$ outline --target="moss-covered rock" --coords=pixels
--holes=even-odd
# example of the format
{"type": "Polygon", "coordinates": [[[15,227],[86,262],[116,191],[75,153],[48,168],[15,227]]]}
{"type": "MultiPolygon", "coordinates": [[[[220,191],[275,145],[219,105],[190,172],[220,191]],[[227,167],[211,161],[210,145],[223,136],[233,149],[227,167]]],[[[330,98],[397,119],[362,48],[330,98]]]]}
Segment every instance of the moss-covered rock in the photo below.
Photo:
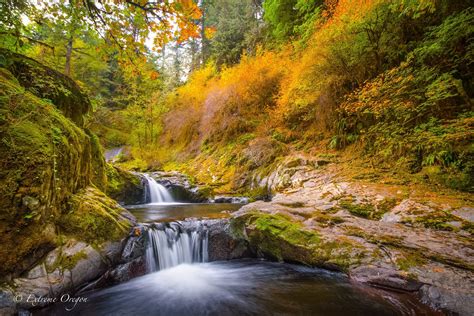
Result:
{"type": "Polygon", "coordinates": [[[137,204],[145,203],[144,198],[144,186],[139,176],[113,165],[107,163],[106,167],[107,181],[107,185],[106,194],[118,201],[122,204],[126,205],[137,204]]]}
{"type": "Polygon", "coordinates": [[[300,223],[282,214],[270,214],[254,211],[235,218],[231,219],[231,231],[235,238],[242,239],[246,239],[259,255],[260,254],[281,261],[297,262],[313,266],[320,266],[333,269],[342,270],[346,270],[351,266],[357,263],[363,254],[358,247],[357,243],[346,238],[342,238],[338,240],[327,240],[315,230],[306,228],[300,223]]]}
{"type": "Polygon", "coordinates": [[[100,191],[92,187],[89,187],[72,196],[69,202],[69,211],[61,217],[58,223],[63,233],[72,235],[77,239],[86,241],[91,244],[98,244],[107,241],[112,241],[120,239],[129,232],[131,224],[128,218],[124,216],[125,210],[119,206],[117,202],[108,197],[100,191]]]}
{"type": "MultiPolygon", "coordinates": [[[[58,223],[64,220],[62,216],[70,210],[68,203],[73,196],[90,185],[104,190],[106,185],[105,164],[100,146],[94,135],[81,127],[84,115],[90,107],[89,101],[80,91],[79,87],[70,79],[26,57],[0,49],[0,244],[0,276],[6,276],[10,274],[17,275],[28,269],[58,244],[58,223]]],[[[95,195],[89,199],[81,201],[73,199],[71,203],[84,214],[98,207],[102,201],[95,195]]],[[[83,235],[100,233],[95,231],[99,227],[93,227],[83,235]]],[[[82,234],[77,234],[80,240],[82,234]]]]}
{"type": "Polygon", "coordinates": [[[84,120],[83,116],[90,110],[91,106],[90,100],[86,96],[72,79],[57,71],[43,65],[32,59],[5,49],[0,49],[0,67],[6,68],[17,79],[21,86],[39,98],[51,100],[50,101],[67,117],[79,126],[83,126],[84,120]]]}

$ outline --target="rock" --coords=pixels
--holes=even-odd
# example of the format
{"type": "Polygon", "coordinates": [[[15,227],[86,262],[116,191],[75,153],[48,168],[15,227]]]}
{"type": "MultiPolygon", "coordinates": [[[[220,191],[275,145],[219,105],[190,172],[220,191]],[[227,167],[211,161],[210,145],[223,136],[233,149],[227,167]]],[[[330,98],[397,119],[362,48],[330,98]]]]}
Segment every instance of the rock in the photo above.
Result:
{"type": "Polygon", "coordinates": [[[225,196],[215,196],[213,200],[211,200],[211,202],[216,203],[230,203],[241,204],[245,204],[249,203],[249,198],[247,197],[243,197],[225,196]]]}
{"type": "Polygon", "coordinates": [[[418,291],[423,285],[423,283],[408,278],[395,269],[386,267],[386,268],[371,266],[360,266],[350,271],[350,275],[354,280],[365,283],[368,283],[375,286],[387,289],[398,290],[413,292],[418,291]]]}
{"type": "Polygon", "coordinates": [[[28,272],[27,277],[29,279],[34,279],[46,276],[47,272],[44,264],[40,264],[28,272]]]}
{"type": "Polygon", "coordinates": [[[13,293],[10,289],[5,288],[1,289],[0,287],[0,315],[14,315],[16,311],[16,308],[15,297],[13,293]]]}
{"type": "Polygon", "coordinates": [[[462,207],[451,212],[451,214],[452,214],[461,218],[467,221],[474,222],[474,207],[462,207]]]}
{"type": "Polygon", "coordinates": [[[34,211],[38,209],[40,203],[39,203],[38,199],[35,198],[30,196],[24,196],[22,199],[23,206],[27,208],[31,211],[34,211]]]}
{"type": "Polygon", "coordinates": [[[474,285],[471,281],[474,277],[474,251],[472,247],[472,238],[468,230],[472,225],[472,210],[468,200],[457,197],[437,196],[435,192],[415,192],[401,200],[399,187],[388,184],[381,184],[352,182],[337,177],[325,170],[303,168],[290,170],[279,166],[266,179],[274,188],[286,181],[288,185],[268,202],[259,201],[248,204],[232,214],[230,225],[234,238],[244,240],[255,255],[273,259],[345,271],[355,281],[392,290],[417,293],[431,306],[454,314],[471,315],[474,310],[474,285]],[[365,209],[381,215],[363,217],[365,209]],[[361,210],[347,210],[356,205],[361,210]],[[430,197],[427,202],[426,195],[430,197]]]}
{"type": "Polygon", "coordinates": [[[18,311],[22,309],[29,309],[33,307],[31,300],[27,302],[27,297],[46,298],[40,302],[36,302],[34,306],[44,306],[50,303],[51,299],[57,298],[66,293],[73,293],[85,288],[92,289],[99,285],[110,285],[140,275],[137,262],[143,259],[144,251],[129,250],[135,247],[128,247],[128,254],[123,256],[124,244],[137,244],[135,237],[130,237],[132,242],[127,241],[115,242],[108,241],[94,247],[84,242],[68,238],[64,245],[49,252],[43,262],[32,268],[25,276],[13,279],[14,291],[0,291],[0,310],[9,308],[18,311]],[[131,253],[138,258],[133,259],[131,253]],[[15,301],[15,297],[22,298],[15,301]],[[2,303],[1,294],[4,298],[2,303]]]}
{"type": "Polygon", "coordinates": [[[146,203],[145,198],[145,184],[140,175],[135,173],[124,170],[116,166],[109,164],[108,163],[106,168],[108,181],[106,192],[108,195],[118,201],[122,205],[127,205],[142,204],[146,203]]]}
{"type": "Polygon", "coordinates": [[[244,240],[236,239],[232,233],[227,218],[222,220],[210,220],[206,221],[209,231],[208,239],[209,237],[209,261],[228,260],[252,256],[248,248],[248,244],[244,240]]]}
{"type": "Polygon", "coordinates": [[[420,291],[421,301],[435,309],[444,311],[450,314],[453,310],[459,315],[463,315],[468,316],[473,314],[474,308],[474,301],[471,293],[463,293],[461,294],[457,291],[453,291],[426,284],[421,287],[420,291]]]}

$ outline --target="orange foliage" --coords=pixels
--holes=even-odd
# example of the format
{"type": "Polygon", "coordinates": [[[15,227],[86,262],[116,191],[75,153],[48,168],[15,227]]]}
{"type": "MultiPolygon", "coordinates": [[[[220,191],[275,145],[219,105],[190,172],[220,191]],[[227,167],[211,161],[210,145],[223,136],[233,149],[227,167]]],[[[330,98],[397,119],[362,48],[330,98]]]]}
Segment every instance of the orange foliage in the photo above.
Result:
{"type": "Polygon", "coordinates": [[[289,59],[282,54],[260,51],[255,58],[244,56],[240,64],[222,70],[219,77],[215,76],[215,68],[208,66],[195,72],[186,85],[179,88],[168,98],[167,103],[171,105],[172,110],[164,119],[166,133],[163,139],[168,144],[188,146],[187,152],[195,152],[205,140],[213,143],[234,141],[241,134],[255,132],[257,127],[268,120],[269,110],[274,107],[281,80],[287,72],[289,59]]]}

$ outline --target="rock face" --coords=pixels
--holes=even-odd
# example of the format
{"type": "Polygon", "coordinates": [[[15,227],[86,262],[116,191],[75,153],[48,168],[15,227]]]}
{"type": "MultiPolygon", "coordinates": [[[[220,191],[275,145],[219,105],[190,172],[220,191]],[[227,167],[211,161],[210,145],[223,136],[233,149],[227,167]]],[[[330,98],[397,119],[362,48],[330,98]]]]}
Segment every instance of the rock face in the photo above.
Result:
{"type": "Polygon", "coordinates": [[[278,191],[271,202],[259,201],[246,205],[232,215],[231,228],[234,237],[248,242],[252,251],[258,255],[276,260],[295,262],[344,271],[354,280],[364,282],[377,287],[417,293],[423,301],[435,308],[464,315],[471,315],[474,311],[474,287],[471,280],[474,276],[474,256],[472,232],[472,201],[467,197],[441,195],[414,187],[409,190],[401,186],[349,181],[344,178],[336,176],[333,168],[305,164],[301,166],[291,166],[287,172],[283,166],[278,172],[285,181],[276,176],[271,182],[278,191]]]}
{"type": "Polygon", "coordinates": [[[107,188],[107,175],[101,147],[95,135],[83,127],[84,117],[90,108],[90,102],[73,80],[31,59],[2,49],[0,55],[0,241],[0,287],[4,290],[0,296],[0,314],[17,308],[11,295],[37,291],[37,294],[52,293],[62,293],[94,279],[113,264],[121,250],[121,240],[125,238],[134,222],[133,216],[102,192],[107,188]]]}
{"type": "Polygon", "coordinates": [[[0,315],[12,315],[20,311],[45,306],[51,303],[50,299],[59,298],[65,294],[76,295],[82,292],[122,282],[145,273],[143,258],[144,251],[142,238],[135,236],[135,229],[129,238],[113,242],[108,241],[97,244],[94,247],[87,243],[73,239],[69,239],[62,245],[49,252],[42,261],[20,277],[14,279],[7,285],[0,286],[0,315]]]}
{"type": "Polygon", "coordinates": [[[108,195],[118,201],[122,205],[129,205],[142,204],[146,203],[145,198],[145,184],[142,179],[138,174],[127,171],[115,166],[108,164],[107,167],[107,177],[108,181],[106,191],[108,195]]]}

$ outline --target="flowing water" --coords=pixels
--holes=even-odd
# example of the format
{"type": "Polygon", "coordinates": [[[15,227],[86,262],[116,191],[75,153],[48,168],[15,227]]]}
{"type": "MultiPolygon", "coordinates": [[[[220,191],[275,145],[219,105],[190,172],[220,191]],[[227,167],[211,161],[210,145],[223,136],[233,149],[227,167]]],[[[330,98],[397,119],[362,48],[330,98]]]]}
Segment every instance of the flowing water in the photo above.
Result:
{"type": "Polygon", "coordinates": [[[287,264],[250,260],[187,264],[182,264],[143,276],[113,287],[89,294],[87,303],[77,304],[74,309],[66,313],[65,308],[73,304],[65,305],[57,304],[41,311],[37,315],[168,315],[172,316],[185,315],[320,315],[324,316],[343,315],[429,315],[430,311],[417,304],[413,299],[354,285],[342,274],[287,264]]]}
{"type": "MultiPolygon", "coordinates": [[[[343,274],[283,263],[275,263],[253,259],[215,262],[208,262],[208,231],[205,220],[195,220],[146,223],[145,237],[147,241],[145,252],[145,258],[148,274],[109,288],[91,292],[83,296],[88,300],[75,305],[71,303],[58,303],[34,312],[33,315],[170,315],[174,316],[187,315],[365,315],[438,315],[418,302],[413,296],[392,293],[354,284],[343,274]]],[[[203,217],[204,209],[210,208],[210,204],[201,204],[198,208],[196,204],[162,205],[152,205],[148,204],[129,208],[142,222],[150,222],[157,217],[157,213],[162,213],[161,219],[170,219],[177,216],[172,212],[180,212],[188,217],[203,217]]],[[[164,194],[163,187],[147,176],[152,201],[170,201],[170,195],[164,194]]]]}
{"type": "Polygon", "coordinates": [[[192,228],[185,228],[180,222],[162,223],[151,225],[147,230],[148,245],[147,245],[145,258],[148,272],[152,272],[172,267],[183,263],[208,262],[208,231],[202,221],[196,221],[192,228]]]}
{"type": "Polygon", "coordinates": [[[175,202],[171,195],[168,191],[164,186],[160,184],[154,179],[151,176],[144,174],[145,180],[147,181],[147,185],[145,187],[145,192],[147,199],[151,204],[156,203],[171,203],[175,202]]]}

